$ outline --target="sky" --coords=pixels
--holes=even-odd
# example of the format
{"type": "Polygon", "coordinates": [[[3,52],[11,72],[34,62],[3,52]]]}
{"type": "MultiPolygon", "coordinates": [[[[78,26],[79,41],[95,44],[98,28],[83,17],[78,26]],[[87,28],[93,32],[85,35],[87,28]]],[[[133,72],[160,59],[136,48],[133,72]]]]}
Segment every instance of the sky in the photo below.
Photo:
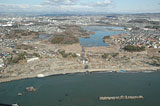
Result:
{"type": "Polygon", "coordinates": [[[0,0],[0,12],[31,12],[50,13],[155,13],[160,12],[160,0],[0,0]]]}

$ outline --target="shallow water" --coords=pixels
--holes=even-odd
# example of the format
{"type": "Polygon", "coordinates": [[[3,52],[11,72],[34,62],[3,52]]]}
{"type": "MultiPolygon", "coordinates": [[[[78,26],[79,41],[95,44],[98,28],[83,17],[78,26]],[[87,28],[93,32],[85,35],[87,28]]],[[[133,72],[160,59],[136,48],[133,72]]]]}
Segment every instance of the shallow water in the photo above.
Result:
{"type": "Polygon", "coordinates": [[[45,34],[39,34],[38,38],[43,40],[47,40],[51,38],[52,36],[53,38],[53,35],[45,34]]]}
{"type": "Polygon", "coordinates": [[[0,84],[0,103],[6,103],[8,104],[17,103],[21,106],[159,106],[160,104],[159,98],[160,96],[160,72],[154,72],[152,73],[93,73],[89,74],[83,73],[77,74],[73,74],[54,76],[39,79],[37,78],[29,79],[16,81],[5,83],[0,84]],[[98,97],[103,96],[121,96],[119,95],[123,95],[134,96],[142,95],[146,98],[143,100],[126,100],[106,101],[100,101],[99,102],[98,97]],[[37,90],[38,91],[29,93],[25,91],[25,88],[29,86],[33,86],[37,88],[37,90]],[[18,91],[19,92],[23,92],[23,96],[17,96],[18,91]]]}
{"type": "Polygon", "coordinates": [[[92,47],[96,46],[97,47],[103,46],[107,46],[109,45],[103,42],[103,37],[106,36],[116,35],[122,33],[121,31],[112,31],[109,29],[116,30],[121,30],[125,29],[123,27],[111,26],[110,27],[104,26],[87,26],[83,27],[83,28],[89,31],[95,32],[95,34],[90,34],[90,38],[80,38],[80,40],[81,46],[88,47],[92,47]]]}

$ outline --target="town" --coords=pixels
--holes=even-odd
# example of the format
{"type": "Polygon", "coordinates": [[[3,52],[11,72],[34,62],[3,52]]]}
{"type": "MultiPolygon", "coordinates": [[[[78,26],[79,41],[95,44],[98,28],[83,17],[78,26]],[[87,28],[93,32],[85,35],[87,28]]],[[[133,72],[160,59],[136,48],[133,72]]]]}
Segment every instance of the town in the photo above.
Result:
{"type": "Polygon", "coordinates": [[[19,79],[35,77],[40,77],[57,74],[61,74],[81,72],[106,71],[120,71],[122,70],[129,71],[159,70],[160,62],[160,56],[159,58],[160,50],[160,14],[127,14],[123,15],[113,14],[108,15],[89,15],[57,16],[9,16],[5,15],[0,16],[0,80],[2,82],[19,79]],[[83,28],[85,26],[111,26],[123,27],[123,30],[119,30],[107,29],[114,31],[121,31],[122,33],[115,35],[110,36],[103,39],[105,43],[109,44],[109,46],[99,47],[85,47],[81,45],[79,38],[90,38],[90,35],[96,33],[93,31],[89,31],[83,28]]]}

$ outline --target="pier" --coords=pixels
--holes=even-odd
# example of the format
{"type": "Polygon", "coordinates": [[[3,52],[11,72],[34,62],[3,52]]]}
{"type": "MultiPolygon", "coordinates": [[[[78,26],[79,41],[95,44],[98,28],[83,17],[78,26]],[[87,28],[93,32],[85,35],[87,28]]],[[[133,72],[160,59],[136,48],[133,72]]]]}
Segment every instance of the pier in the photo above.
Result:
{"type": "Polygon", "coordinates": [[[131,100],[140,99],[144,99],[144,96],[115,96],[113,97],[99,97],[99,100],[103,101],[112,100],[131,100]]]}

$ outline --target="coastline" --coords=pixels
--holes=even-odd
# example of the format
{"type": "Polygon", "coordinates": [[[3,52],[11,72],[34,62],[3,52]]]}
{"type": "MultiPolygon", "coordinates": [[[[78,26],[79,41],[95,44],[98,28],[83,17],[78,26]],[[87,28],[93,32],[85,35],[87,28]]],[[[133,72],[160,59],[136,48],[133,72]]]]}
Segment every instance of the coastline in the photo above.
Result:
{"type": "MultiPolygon", "coordinates": [[[[107,72],[122,73],[130,73],[137,72],[135,73],[144,72],[148,73],[153,72],[159,72],[160,68],[158,67],[153,67],[155,68],[151,67],[150,68],[148,67],[142,67],[140,68],[141,67],[134,69],[125,68],[127,69],[123,68],[123,69],[118,68],[102,69],[85,69],[77,70],[65,71],[67,70],[59,71],[50,71],[43,74],[45,78],[46,77],[58,75],[75,74],[78,73],[90,73],[94,72],[92,73],[107,72]],[[121,70],[125,70],[125,72],[121,72],[121,70]]],[[[0,83],[4,83],[18,80],[29,79],[34,78],[38,78],[37,76],[38,74],[31,74],[33,75],[28,74],[27,75],[23,75],[14,77],[2,78],[0,78],[0,83]]],[[[38,73],[40,74],[42,73],[38,73]]]]}
{"type": "Polygon", "coordinates": [[[104,39],[105,44],[106,43],[110,45],[106,47],[84,47],[85,51],[82,51],[82,48],[80,44],[64,45],[57,45],[55,44],[53,49],[53,44],[47,43],[49,44],[43,43],[42,44],[38,46],[43,46],[38,49],[38,51],[43,51],[43,47],[47,49],[44,51],[50,51],[65,50],[66,53],[73,53],[84,54],[85,59],[88,59],[87,64],[82,64],[83,60],[82,56],[75,58],[67,57],[69,58],[62,58],[62,56],[57,52],[56,51],[54,55],[52,52],[47,54],[42,58],[32,63],[22,64],[24,63],[13,65],[11,65],[5,69],[4,73],[1,73],[5,75],[1,77],[0,78],[0,83],[6,82],[23,79],[35,78],[40,74],[44,75],[44,77],[55,75],[59,75],[72,74],[78,73],[103,72],[121,72],[121,70],[125,70],[125,72],[146,72],[155,71],[155,72],[160,70],[160,67],[157,67],[146,64],[149,61],[140,61],[145,59],[148,60],[148,55],[144,53],[128,53],[120,51],[120,45],[114,42],[114,39],[122,36],[126,36],[123,34],[119,34],[121,35],[112,35],[110,39],[104,39]],[[109,55],[107,58],[103,59],[102,56],[105,52],[108,56],[109,55]],[[118,53],[118,56],[112,56],[113,53],[118,53]],[[88,69],[83,69],[86,65],[90,68],[88,69]]]}

